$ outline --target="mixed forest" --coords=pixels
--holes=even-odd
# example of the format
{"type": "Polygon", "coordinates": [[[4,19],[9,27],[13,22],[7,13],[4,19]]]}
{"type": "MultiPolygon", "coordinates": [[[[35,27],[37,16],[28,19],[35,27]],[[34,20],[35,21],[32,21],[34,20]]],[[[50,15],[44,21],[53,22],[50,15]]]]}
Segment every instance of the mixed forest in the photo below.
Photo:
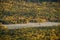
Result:
{"type": "Polygon", "coordinates": [[[4,26],[0,25],[0,40],[60,40],[60,26],[52,26],[50,27],[51,26],[45,27],[33,27],[25,28],[13,29],[8,29],[4,26]]]}
{"type": "Polygon", "coordinates": [[[35,23],[48,22],[60,22],[60,6],[59,2],[56,1],[58,0],[0,0],[0,40],[60,40],[60,25],[54,26],[50,26],[42,27],[44,26],[39,27],[41,26],[37,27],[29,27],[25,28],[13,29],[9,29],[5,26],[1,25],[4,24],[19,24],[23,23],[21,24],[25,23],[34,22],[35,23]]]}
{"type": "Polygon", "coordinates": [[[34,1],[28,0],[0,0],[0,23],[5,24],[15,24],[19,23],[17,24],[23,23],[36,22],[40,22],[38,23],[43,22],[49,22],[47,21],[54,22],[60,22],[60,7],[58,2],[54,2],[51,0],[46,1],[46,0],[45,1],[43,0],[44,1],[38,0],[32,0],[34,1]]]}

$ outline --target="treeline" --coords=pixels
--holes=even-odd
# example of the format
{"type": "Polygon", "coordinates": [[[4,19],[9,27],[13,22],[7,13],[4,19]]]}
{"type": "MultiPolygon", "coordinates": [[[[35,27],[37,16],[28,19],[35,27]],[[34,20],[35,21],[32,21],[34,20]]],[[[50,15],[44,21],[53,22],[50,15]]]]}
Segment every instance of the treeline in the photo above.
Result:
{"type": "Polygon", "coordinates": [[[27,2],[57,2],[59,0],[24,0],[27,2]]]}
{"type": "Polygon", "coordinates": [[[32,2],[58,2],[60,0],[0,0],[0,2],[6,1],[6,2],[11,1],[15,1],[22,2],[20,1],[32,2]]]}

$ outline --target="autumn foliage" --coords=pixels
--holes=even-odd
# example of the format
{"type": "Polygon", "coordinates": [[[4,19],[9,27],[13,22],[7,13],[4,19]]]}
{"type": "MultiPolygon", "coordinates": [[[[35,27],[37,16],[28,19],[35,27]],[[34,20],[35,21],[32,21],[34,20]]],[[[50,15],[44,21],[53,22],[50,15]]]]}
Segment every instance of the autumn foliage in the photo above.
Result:
{"type": "Polygon", "coordinates": [[[56,2],[37,2],[39,3],[35,2],[28,2],[24,1],[12,0],[2,0],[0,3],[0,21],[5,23],[2,24],[10,24],[23,23],[27,23],[28,22],[29,23],[32,19],[32,22],[37,21],[35,22],[41,22],[43,20],[44,20],[46,20],[42,22],[44,22],[48,21],[55,22],[60,22],[60,7],[58,3],[56,2]],[[38,20],[36,20],[36,19],[37,19],[38,20]],[[41,20],[41,19],[42,19],[42,20],[41,20]]]}

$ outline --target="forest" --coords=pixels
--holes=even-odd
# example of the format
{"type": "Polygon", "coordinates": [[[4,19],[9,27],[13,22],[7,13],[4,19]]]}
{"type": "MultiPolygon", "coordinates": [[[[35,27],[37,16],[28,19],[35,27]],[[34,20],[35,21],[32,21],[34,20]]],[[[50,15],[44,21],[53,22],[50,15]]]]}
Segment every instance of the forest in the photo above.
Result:
{"type": "Polygon", "coordinates": [[[53,26],[41,27],[33,27],[25,28],[13,29],[8,29],[4,26],[0,25],[0,40],[60,40],[60,26],[53,26]]]}
{"type": "Polygon", "coordinates": [[[0,0],[0,40],[60,40],[60,25],[52,26],[46,26],[42,27],[44,26],[34,27],[30,27],[32,26],[25,28],[11,29],[9,29],[5,26],[3,25],[5,25],[8,24],[6,25],[11,24],[22,24],[31,22],[32,24],[32,22],[35,23],[48,22],[60,22],[60,2],[56,2],[60,0],[0,0]]]}
{"type": "MultiPolygon", "coordinates": [[[[60,22],[60,7],[58,2],[51,2],[51,0],[48,2],[43,0],[43,2],[41,2],[41,0],[40,1],[40,3],[38,0],[34,0],[34,1],[38,1],[39,2],[28,2],[29,0],[26,2],[26,0],[0,0],[0,23],[5,24],[18,24],[23,23],[36,22],[40,22],[38,23],[43,22],[60,22]]],[[[52,0],[52,1],[53,1],[54,0],[52,0]]]]}

